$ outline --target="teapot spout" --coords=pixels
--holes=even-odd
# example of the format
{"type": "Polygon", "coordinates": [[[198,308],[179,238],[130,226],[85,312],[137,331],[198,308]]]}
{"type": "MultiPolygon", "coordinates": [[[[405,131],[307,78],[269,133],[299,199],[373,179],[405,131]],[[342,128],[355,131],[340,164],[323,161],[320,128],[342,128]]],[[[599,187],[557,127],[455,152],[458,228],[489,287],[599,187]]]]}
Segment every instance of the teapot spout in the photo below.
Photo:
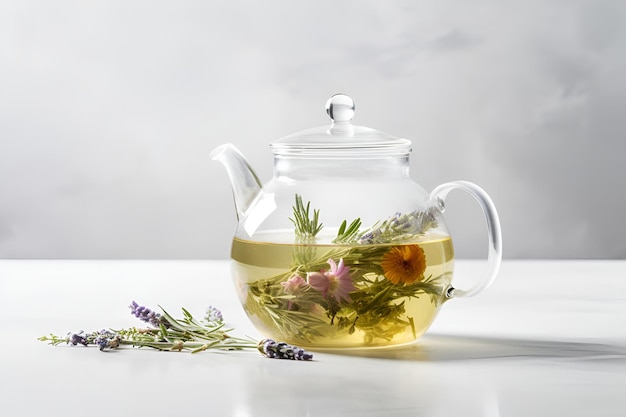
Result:
{"type": "Polygon", "coordinates": [[[225,167],[231,183],[235,204],[238,219],[243,216],[261,190],[261,183],[245,157],[234,145],[227,143],[217,147],[211,152],[210,157],[214,160],[221,162],[225,167]]]}

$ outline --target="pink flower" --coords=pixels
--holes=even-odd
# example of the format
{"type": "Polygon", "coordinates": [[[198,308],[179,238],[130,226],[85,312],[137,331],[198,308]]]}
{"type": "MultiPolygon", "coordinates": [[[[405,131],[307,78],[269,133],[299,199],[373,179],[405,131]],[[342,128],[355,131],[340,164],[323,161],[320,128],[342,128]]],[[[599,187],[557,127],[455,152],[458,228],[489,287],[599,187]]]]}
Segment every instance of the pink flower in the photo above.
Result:
{"type": "Polygon", "coordinates": [[[301,277],[297,275],[294,275],[285,282],[281,283],[285,292],[289,294],[296,295],[300,293],[302,289],[304,289],[307,285],[306,281],[301,277]]]}
{"type": "MultiPolygon", "coordinates": [[[[296,296],[302,293],[307,286],[306,281],[301,277],[297,275],[294,275],[286,281],[281,283],[285,292],[293,296],[296,296]]],[[[287,305],[287,310],[293,310],[295,305],[294,300],[288,300],[287,305]]]]}
{"type": "Polygon", "coordinates": [[[350,302],[351,300],[349,293],[356,290],[349,272],[349,268],[345,265],[343,259],[340,259],[338,266],[332,259],[329,259],[330,271],[311,272],[307,274],[307,283],[313,288],[321,292],[324,297],[333,296],[339,302],[343,300],[350,302]]]}

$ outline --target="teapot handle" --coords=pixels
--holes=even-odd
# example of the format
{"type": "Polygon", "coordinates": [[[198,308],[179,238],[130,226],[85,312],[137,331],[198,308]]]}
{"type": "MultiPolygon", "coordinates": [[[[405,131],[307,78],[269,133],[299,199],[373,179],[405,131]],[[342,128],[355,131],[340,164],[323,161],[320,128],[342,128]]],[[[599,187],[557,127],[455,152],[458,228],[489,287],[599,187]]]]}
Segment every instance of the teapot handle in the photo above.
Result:
{"type": "Polygon", "coordinates": [[[483,277],[472,287],[466,290],[462,290],[450,286],[445,295],[449,298],[458,297],[469,297],[477,294],[491,285],[495,279],[501,264],[502,256],[502,241],[500,224],[498,215],[495,207],[491,199],[485,191],[475,184],[467,181],[455,181],[441,184],[433,190],[430,195],[430,199],[436,203],[443,212],[445,206],[444,201],[448,193],[455,189],[460,189],[467,192],[475,198],[481,207],[487,223],[489,244],[488,250],[487,266],[483,277]]]}

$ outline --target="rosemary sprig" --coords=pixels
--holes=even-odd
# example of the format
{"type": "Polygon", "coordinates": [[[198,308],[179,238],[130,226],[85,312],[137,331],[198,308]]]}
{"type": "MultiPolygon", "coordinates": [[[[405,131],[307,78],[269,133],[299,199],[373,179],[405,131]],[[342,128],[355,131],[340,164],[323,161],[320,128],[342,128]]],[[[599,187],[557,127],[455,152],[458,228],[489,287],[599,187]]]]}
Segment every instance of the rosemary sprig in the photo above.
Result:
{"type": "Polygon", "coordinates": [[[319,221],[319,210],[313,210],[313,218],[310,217],[310,202],[307,202],[306,206],[303,204],[301,195],[295,194],[295,206],[293,206],[293,218],[288,219],[294,224],[296,237],[303,240],[309,240],[314,239],[324,226],[319,221]]]}
{"type": "Polygon", "coordinates": [[[336,237],[333,241],[333,243],[341,244],[342,243],[348,243],[354,240],[356,235],[359,233],[359,229],[361,225],[361,221],[360,218],[356,218],[348,227],[346,219],[341,224],[336,237]]]}

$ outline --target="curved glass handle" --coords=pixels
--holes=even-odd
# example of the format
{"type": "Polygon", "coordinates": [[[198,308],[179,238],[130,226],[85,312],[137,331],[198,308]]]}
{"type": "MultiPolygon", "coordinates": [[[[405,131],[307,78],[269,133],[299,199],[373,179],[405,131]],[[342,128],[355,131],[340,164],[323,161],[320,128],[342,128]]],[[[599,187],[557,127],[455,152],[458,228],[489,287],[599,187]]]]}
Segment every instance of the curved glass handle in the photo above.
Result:
{"type": "Polygon", "coordinates": [[[491,199],[485,191],[475,184],[465,181],[452,181],[454,182],[445,183],[435,188],[429,196],[440,208],[443,212],[445,198],[449,192],[455,189],[460,189],[467,192],[477,200],[481,207],[485,216],[488,230],[489,247],[486,270],[483,277],[474,286],[467,290],[463,290],[451,287],[448,290],[446,294],[448,298],[457,297],[467,297],[475,295],[482,291],[492,284],[495,279],[501,265],[502,253],[502,239],[499,218],[495,207],[491,199]]]}

